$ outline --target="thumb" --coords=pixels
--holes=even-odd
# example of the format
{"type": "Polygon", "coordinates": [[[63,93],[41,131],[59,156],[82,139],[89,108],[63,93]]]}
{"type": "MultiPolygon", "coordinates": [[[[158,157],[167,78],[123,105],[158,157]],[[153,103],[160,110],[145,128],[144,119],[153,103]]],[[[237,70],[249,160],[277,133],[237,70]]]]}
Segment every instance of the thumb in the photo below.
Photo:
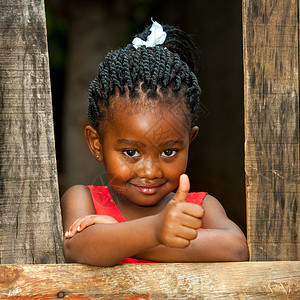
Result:
{"type": "Polygon", "coordinates": [[[190,185],[189,179],[187,175],[186,174],[182,174],[180,177],[179,181],[179,185],[176,193],[173,199],[177,201],[184,202],[186,201],[188,193],[189,193],[190,185]]]}

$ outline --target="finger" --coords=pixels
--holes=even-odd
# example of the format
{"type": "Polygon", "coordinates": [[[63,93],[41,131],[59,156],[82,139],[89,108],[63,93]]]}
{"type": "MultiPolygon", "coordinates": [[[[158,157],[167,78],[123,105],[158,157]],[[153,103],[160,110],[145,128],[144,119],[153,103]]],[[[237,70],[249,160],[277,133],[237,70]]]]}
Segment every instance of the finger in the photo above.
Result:
{"type": "Polygon", "coordinates": [[[179,185],[176,193],[173,199],[177,201],[184,202],[186,202],[187,196],[189,192],[190,186],[189,179],[187,175],[186,174],[182,174],[180,177],[179,181],[179,185]]]}
{"type": "Polygon", "coordinates": [[[80,217],[82,218],[78,218],[69,228],[66,232],[65,235],[68,238],[73,237],[76,233],[78,231],[78,227],[84,218],[85,217],[80,217]]]}
{"type": "Polygon", "coordinates": [[[114,218],[110,216],[106,215],[103,215],[101,219],[101,222],[96,221],[98,222],[97,223],[107,224],[118,223],[118,221],[114,218]]]}
{"type": "Polygon", "coordinates": [[[77,228],[73,227],[70,228],[70,230],[69,228],[67,232],[66,230],[65,236],[66,238],[70,238],[74,236],[77,232],[77,228]]]}
{"type": "Polygon", "coordinates": [[[196,239],[196,238],[198,234],[197,230],[192,228],[188,228],[188,227],[183,226],[176,232],[177,237],[188,240],[192,240],[196,239]]]}
{"type": "Polygon", "coordinates": [[[188,215],[186,215],[182,217],[181,221],[181,225],[192,229],[196,229],[201,228],[202,224],[202,220],[199,218],[188,215]]]}
{"type": "Polygon", "coordinates": [[[172,240],[169,241],[163,244],[167,247],[174,248],[185,248],[189,246],[190,244],[190,240],[186,239],[176,236],[177,237],[173,237],[172,240]]]}
{"type": "Polygon", "coordinates": [[[95,224],[107,224],[118,223],[118,221],[114,218],[110,216],[106,215],[91,215],[82,219],[82,220],[77,229],[78,233],[79,232],[88,227],[95,224]]]}
{"type": "Polygon", "coordinates": [[[186,214],[196,218],[202,218],[204,215],[204,211],[203,207],[193,203],[187,203],[182,206],[182,211],[186,214]]]}
{"type": "Polygon", "coordinates": [[[94,216],[88,216],[83,219],[82,220],[78,226],[77,229],[78,233],[79,232],[88,227],[97,223],[99,222],[96,222],[96,217],[94,216]]]}

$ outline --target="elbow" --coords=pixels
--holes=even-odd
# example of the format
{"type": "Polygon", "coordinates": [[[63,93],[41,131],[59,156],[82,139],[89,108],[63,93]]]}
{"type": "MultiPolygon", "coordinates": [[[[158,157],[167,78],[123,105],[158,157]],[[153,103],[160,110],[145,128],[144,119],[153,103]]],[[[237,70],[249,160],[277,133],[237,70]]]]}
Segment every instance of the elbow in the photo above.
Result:
{"type": "Polygon", "coordinates": [[[233,244],[232,242],[232,246],[229,251],[229,261],[238,262],[244,261],[248,261],[249,259],[249,252],[247,242],[245,238],[239,236],[235,238],[233,244]]]}
{"type": "Polygon", "coordinates": [[[65,260],[68,263],[79,263],[79,261],[77,261],[76,256],[73,250],[72,244],[70,239],[64,238],[63,245],[63,252],[65,260]]]}
{"type": "Polygon", "coordinates": [[[115,265],[119,263],[114,260],[115,261],[113,261],[107,257],[108,258],[102,257],[101,257],[92,251],[87,250],[92,248],[87,246],[85,247],[78,247],[80,246],[76,245],[76,242],[71,239],[64,239],[63,248],[63,252],[65,260],[68,263],[76,263],[96,266],[103,267],[110,267],[115,265]]]}

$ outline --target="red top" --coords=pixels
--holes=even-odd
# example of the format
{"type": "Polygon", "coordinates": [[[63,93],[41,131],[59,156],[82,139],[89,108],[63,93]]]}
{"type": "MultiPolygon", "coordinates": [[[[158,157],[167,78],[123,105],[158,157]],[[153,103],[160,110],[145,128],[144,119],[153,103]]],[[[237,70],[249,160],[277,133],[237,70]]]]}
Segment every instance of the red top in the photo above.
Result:
{"type": "MultiPolygon", "coordinates": [[[[122,214],[115,203],[110,193],[108,188],[105,186],[97,186],[89,185],[88,187],[91,193],[96,214],[99,215],[108,215],[116,219],[119,223],[127,221],[122,214]]],[[[196,193],[189,193],[187,197],[187,202],[196,204],[201,205],[204,199],[207,194],[206,192],[198,192],[196,193]]],[[[128,258],[120,262],[120,263],[154,263],[153,261],[149,261],[141,259],[132,258],[128,258]]]]}

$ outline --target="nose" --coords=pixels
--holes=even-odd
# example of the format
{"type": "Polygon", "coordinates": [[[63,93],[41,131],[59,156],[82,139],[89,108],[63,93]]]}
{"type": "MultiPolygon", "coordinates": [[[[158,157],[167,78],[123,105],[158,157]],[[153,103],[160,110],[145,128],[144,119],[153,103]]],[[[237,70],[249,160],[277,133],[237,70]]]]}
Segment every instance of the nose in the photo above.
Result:
{"type": "Polygon", "coordinates": [[[163,174],[162,168],[161,168],[159,160],[152,157],[146,157],[144,158],[138,162],[137,169],[138,176],[142,178],[153,179],[158,178],[162,178],[163,174]]]}

